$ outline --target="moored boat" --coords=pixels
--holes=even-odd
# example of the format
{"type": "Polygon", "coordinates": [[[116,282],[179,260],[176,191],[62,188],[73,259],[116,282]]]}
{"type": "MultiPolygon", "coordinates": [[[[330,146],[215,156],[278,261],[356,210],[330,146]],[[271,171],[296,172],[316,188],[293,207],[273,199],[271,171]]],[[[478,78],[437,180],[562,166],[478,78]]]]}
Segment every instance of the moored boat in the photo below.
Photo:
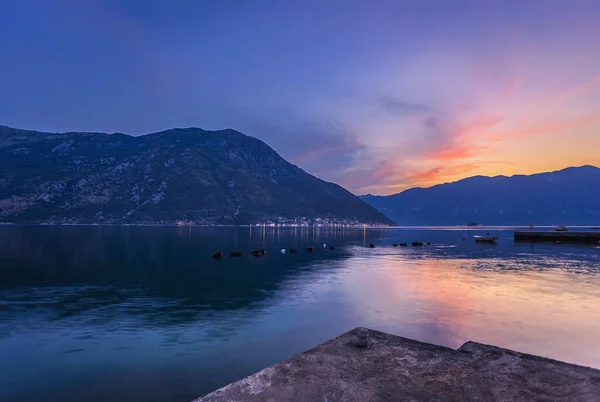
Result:
{"type": "Polygon", "coordinates": [[[488,236],[490,235],[482,236],[478,236],[476,235],[474,236],[475,242],[491,243],[495,243],[498,241],[498,237],[494,236],[488,236]]]}
{"type": "Polygon", "coordinates": [[[560,225],[562,226],[558,226],[554,228],[555,231],[560,232],[568,232],[568,228],[566,226],[560,225]]]}

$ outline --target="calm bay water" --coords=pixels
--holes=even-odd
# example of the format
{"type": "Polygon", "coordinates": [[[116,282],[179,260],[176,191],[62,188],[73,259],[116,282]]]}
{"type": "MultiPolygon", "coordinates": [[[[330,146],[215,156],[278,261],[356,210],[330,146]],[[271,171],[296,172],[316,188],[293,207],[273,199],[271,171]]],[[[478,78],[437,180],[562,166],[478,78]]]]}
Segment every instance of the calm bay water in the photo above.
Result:
{"type": "Polygon", "coordinates": [[[188,401],[358,326],[366,326],[414,339],[457,348],[468,339],[589,366],[600,368],[600,247],[513,243],[512,230],[231,228],[167,227],[62,227],[0,226],[0,401],[55,401],[74,400],[99,401],[188,401]],[[214,261],[208,256],[216,249],[244,251],[244,257],[214,261]],[[489,231],[500,238],[498,246],[475,244],[471,236],[489,231]],[[415,240],[430,241],[432,246],[393,248],[391,244],[415,240]],[[250,250],[264,248],[269,253],[260,259],[249,256],[250,250]],[[281,255],[280,248],[301,248],[301,253],[281,255]],[[303,252],[308,245],[317,247],[314,253],[303,252]],[[335,245],[335,250],[322,249],[323,243],[335,245]]]}

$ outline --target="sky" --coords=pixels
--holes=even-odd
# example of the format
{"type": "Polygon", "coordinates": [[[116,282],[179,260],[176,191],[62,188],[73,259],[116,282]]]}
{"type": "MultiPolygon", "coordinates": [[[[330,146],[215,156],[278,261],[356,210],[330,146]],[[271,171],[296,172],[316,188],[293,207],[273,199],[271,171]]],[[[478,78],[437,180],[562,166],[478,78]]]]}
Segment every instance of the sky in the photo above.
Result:
{"type": "Polygon", "coordinates": [[[2,0],[0,15],[0,125],[54,132],[67,131],[121,132],[136,135],[177,127],[232,128],[265,141],[285,158],[313,175],[338,183],[356,194],[392,194],[414,186],[429,186],[474,175],[527,174],[586,164],[600,164],[600,0],[413,0],[301,0],[2,0]]]}

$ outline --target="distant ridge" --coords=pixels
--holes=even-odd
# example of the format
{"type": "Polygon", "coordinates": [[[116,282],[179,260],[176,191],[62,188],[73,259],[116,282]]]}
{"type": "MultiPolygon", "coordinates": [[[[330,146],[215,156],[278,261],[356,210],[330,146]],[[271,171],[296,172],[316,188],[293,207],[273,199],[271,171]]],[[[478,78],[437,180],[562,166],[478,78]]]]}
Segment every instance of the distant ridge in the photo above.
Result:
{"type": "Polygon", "coordinates": [[[412,188],[397,194],[386,196],[365,195],[360,197],[400,225],[464,225],[470,222],[475,222],[490,225],[526,225],[530,224],[545,225],[565,224],[597,226],[600,222],[600,168],[594,166],[586,165],[578,167],[570,167],[556,171],[529,175],[497,176],[493,177],[481,176],[474,176],[450,183],[442,184],[427,188],[412,188]]]}
{"type": "Polygon", "coordinates": [[[0,126],[0,222],[35,223],[189,224],[252,224],[256,223],[319,224],[394,224],[388,218],[340,186],[317,178],[288,162],[262,141],[233,130],[208,131],[197,128],[178,128],[136,137],[123,134],[83,133],[46,133],[0,126]]]}

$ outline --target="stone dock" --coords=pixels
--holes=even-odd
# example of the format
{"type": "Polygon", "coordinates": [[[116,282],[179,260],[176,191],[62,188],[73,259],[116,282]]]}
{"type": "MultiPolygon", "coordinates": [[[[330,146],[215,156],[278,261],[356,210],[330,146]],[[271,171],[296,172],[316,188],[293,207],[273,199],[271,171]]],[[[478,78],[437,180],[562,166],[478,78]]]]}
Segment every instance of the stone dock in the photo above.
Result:
{"type": "Polygon", "coordinates": [[[357,336],[357,330],[353,330],[316,347],[198,399],[194,402],[228,401],[445,401],[600,401],[600,370],[580,366],[473,342],[467,342],[457,350],[416,341],[368,329],[368,347],[360,347],[361,340],[357,336]]]}
{"type": "Polygon", "coordinates": [[[595,244],[600,244],[600,232],[574,232],[570,231],[566,232],[548,231],[519,231],[514,233],[514,241],[543,242],[557,242],[572,243],[595,244]]]}

